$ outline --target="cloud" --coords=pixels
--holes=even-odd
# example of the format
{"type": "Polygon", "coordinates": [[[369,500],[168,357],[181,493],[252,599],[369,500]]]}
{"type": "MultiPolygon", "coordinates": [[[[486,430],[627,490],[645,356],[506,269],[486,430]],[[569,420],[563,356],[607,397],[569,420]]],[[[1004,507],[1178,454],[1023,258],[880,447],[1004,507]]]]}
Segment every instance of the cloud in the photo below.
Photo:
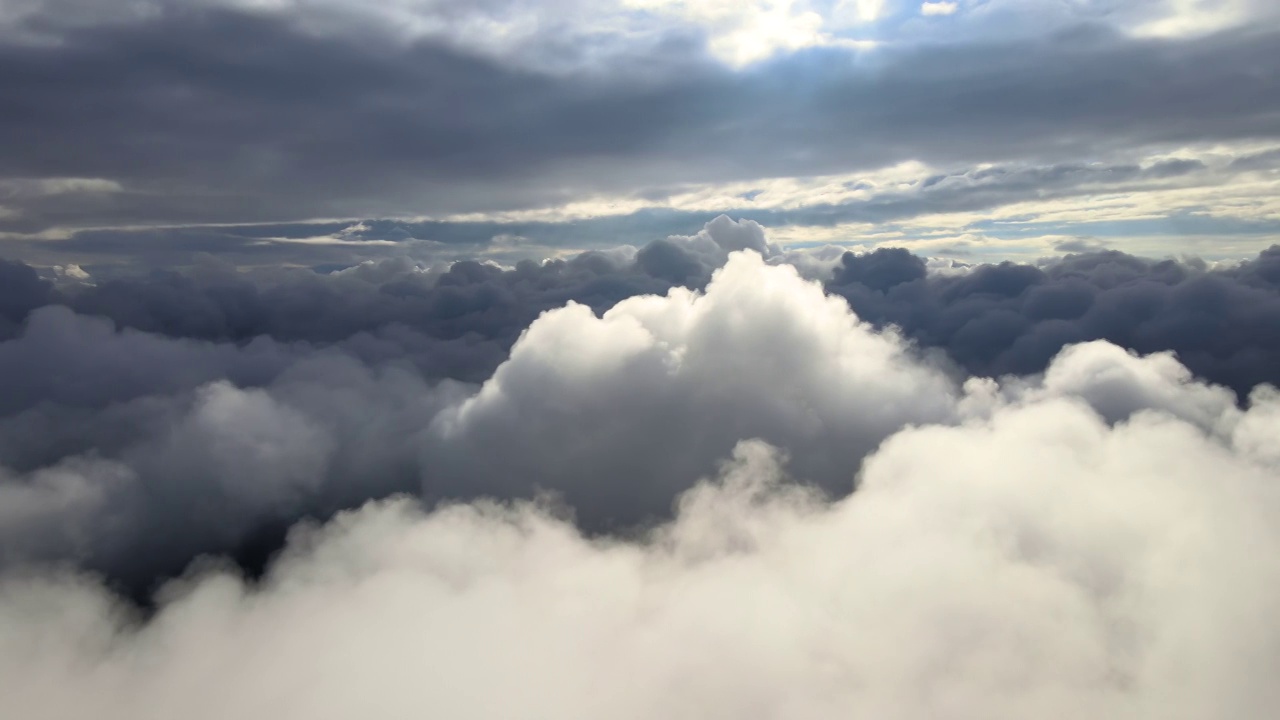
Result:
{"type": "Polygon", "coordinates": [[[1097,244],[1141,254],[1194,253],[1209,259],[1240,258],[1275,243],[1280,177],[1268,172],[1275,160],[1268,144],[1236,143],[1228,145],[1192,145],[1175,151],[1139,152],[1112,162],[1003,163],[936,167],[913,161],[868,172],[666,187],[640,196],[604,195],[563,205],[520,211],[453,215],[439,219],[340,221],[86,230],[36,238],[15,236],[7,241],[9,256],[42,266],[79,265],[100,278],[205,263],[208,253],[238,266],[302,265],[329,270],[389,258],[429,265],[480,257],[508,265],[588,249],[607,250],[610,243],[642,245],[657,237],[695,235],[726,207],[734,217],[770,226],[775,244],[809,246],[821,241],[847,245],[902,246],[935,252],[966,246],[983,258],[1031,260],[1066,240],[1084,235],[1105,238],[1097,244]]]}
{"type": "Polygon", "coordinates": [[[630,270],[595,252],[567,261],[504,270],[473,262],[432,274],[407,266],[364,265],[327,277],[304,271],[241,276],[219,267],[81,289],[121,323],[150,326],[147,333],[52,305],[20,318],[22,334],[0,345],[0,457],[6,467],[0,487],[17,510],[0,527],[0,564],[62,560],[101,572],[139,599],[202,553],[228,553],[250,570],[259,569],[290,525],[397,493],[416,493],[429,500],[556,495],[590,532],[626,529],[667,518],[673,500],[743,440],[758,438],[790,453],[794,472],[837,498],[850,491],[864,456],[906,425],[958,423],[1001,399],[1068,396],[1084,400],[1111,423],[1154,407],[1215,433],[1234,421],[1237,399],[1228,389],[1203,385],[1167,354],[1138,359],[1112,344],[1064,346],[1138,318],[1125,336],[1179,343],[1186,328],[1210,321],[1236,358],[1202,365],[1240,388],[1247,372],[1275,381],[1263,318],[1234,314],[1235,302],[1205,303],[1203,284],[1261,313],[1273,287],[1268,257],[1221,272],[1113,255],[1072,257],[1050,266],[981,266],[961,275],[927,275],[922,261],[903,250],[842,258],[828,287],[848,296],[865,320],[777,256],[768,263],[750,247],[770,249],[759,226],[724,218],[690,238],[673,238],[637,252],[630,270]],[[1095,323],[1034,345],[1002,331],[1057,319],[1086,300],[1095,323]],[[996,385],[964,384],[965,376],[1014,357],[1028,366],[996,385]],[[1125,314],[1147,292],[1172,293],[1167,318],[1125,314]],[[644,284],[684,263],[693,268],[687,288],[660,281],[655,295],[644,284]],[[1176,313],[1193,304],[1223,312],[1215,321],[1176,313]],[[946,300],[964,319],[932,314],[946,300]],[[880,327],[897,321],[907,333],[880,327]]]}
{"type": "Polygon", "coordinates": [[[35,307],[59,301],[85,315],[105,316],[121,326],[169,336],[244,343],[263,336],[283,342],[300,341],[324,345],[340,344],[345,351],[367,360],[408,359],[428,378],[449,377],[478,382],[488,378],[519,335],[539,314],[573,300],[601,313],[623,298],[663,291],[676,283],[700,288],[733,250],[750,249],[780,258],[759,224],[720,217],[692,236],[674,236],[636,251],[632,248],[588,252],[544,262],[522,261],[509,268],[471,259],[427,264],[402,255],[361,263],[329,274],[294,268],[257,268],[245,273],[206,255],[198,256],[196,267],[96,280],[92,285],[69,284],[58,294],[29,267],[14,263],[8,266],[27,277],[27,285],[13,279],[7,317],[16,326],[35,307]]]}
{"type": "MultiPolygon", "coordinates": [[[[1056,242],[1057,251],[1083,254],[1035,264],[982,264],[974,257],[963,274],[926,272],[926,260],[899,248],[854,255],[831,247],[816,253],[775,247],[760,224],[720,217],[691,235],[674,236],[641,247],[589,252],[546,262],[522,261],[509,268],[471,260],[429,263],[403,255],[368,261],[331,274],[303,269],[259,268],[242,272],[206,257],[191,269],[114,277],[93,267],[94,285],[64,282],[59,293],[27,266],[12,263],[6,319],[12,337],[31,309],[57,301],[83,314],[109,317],[116,325],[164,335],[219,342],[246,343],[263,336],[279,342],[337,348],[370,364],[405,359],[428,379],[450,378],[479,383],[491,376],[525,328],[541,313],[575,300],[599,315],[626,297],[663,293],[674,285],[700,289],[733,250],[752,249],[767,255],[772,264],[791,264],[851,302],[858,316],[877,325],[895,324],[915,343],[944,350],[972,374],[1039,373],[1065,344],[1100,338],[1143,353],[1174,350],[1198,377],[1229,385],[1243,396],[1258,382],[1280,382],[1272,328],[1277,289],[1272,249],[1239,266],[1144,260],[1075,238],[1056,242]]],[[[16,389],[14,399],[40,391],[16,389]]]]}
{"type": "Polygon", "coordinates": [[[610,522],[628,524],[665,513],[681,484],[704,474],[740,440],[757,437],[792,450],[800,473],[835,493],[847,491],[861,458],[902,424],[948,420],[959,390],[945,374],[915,356],[897,335],[877,332],[854,317],[842,300],[825,296],[818,284],[805,282],[789,266],[769,267],[755,253],[737,253],[716,274],[703,295],[677,287],[664,296],[625,299],[599,317],[577,304],[545,314],[525,332],[507,360],[471,399],[436,416],[424,448],[424,488],[429,497],[447,488],[506,497],[513,482],[559,492],[591,527],[610,522]]]}
{"type": "MultiPolygon", "coordinates": [[[[66,560],[106,572],[135,592],[145,593],[155,576],[173,573],[200,552],[256,552],[256,536],[307,515],[325,515],[371,498],[420,489],[426,498],[525,497],[552,490],[574,506],[583,525],[600,529],[630,525],[667,514],[674,498],[743,438],[759,436],[809,452],[800,467],[834,491],[847,491],[861,456],[905,422],[947,419],[958,390],[945,375],[913,357],[901,339],[864,326],[837,300],[787,267],[767,266],[757,254],[737,252],[702,293],[681,289],[623,300],[599,317],[577,302],[544,314],[522,333],[505,362],[478,388],[450,381],[432,385],[397,351],[364,362],[352,354],[370,341],[351,340],[321,348],[262,336],[245,344],[163,337],[134,330],[115,331],[109,322],[51,305],[28,317],[23,335],[0,346],[0,377],[9,378],[0,426],[0,450],[12,472],[3,487],[41,511],[35,526],[22,514],[0,530],[0,547],[9,562],[66,560]],[[874,417],[859,412],[865,402],[882,407],[874,417]]],[[[712,225],[703,240],[742,244],[761,240],[758,226],[726,222],[712,225]]]]}
{"type": "Polygon", "coordinates": [[[1246,263],[1212,270],[1190,263],[1144,260],[1112,250],[1069,256],[1040,267],[1010,263],[979,266],[964,275],[926,275],[924,261],[904,250],[883,249],[863,255],[846,254],[827,289],[846,298],[860,318],[881,325],[893,324],[922,346],[944,349],[949,357],[977,376],[1037,373],[1067,344],[1102,338],[1142,353],[1171,350],[1197,375],[1231,387],[1244,396],[1258,383],[1280,381],[1274,370],[1280,360],[1280,338],[1272,328],[1280,327],[1280,287],[1276,267],[1280,249],[1271,248],[1246,263]]]}
{"type": "Polygon", "coordinates": [[[1247,718],[1274,715],[1280,634],[1265,620],[1280,600],[1280,448],[1280,245],[1242,259],[1279,237],[1277,4],[1262,0],[887,2],[883,0],[386,0],[26,0],[0,4],[0,241],[9,260],[0,260],[0,717],[556,717],[1247,718]],[[1213,238],[1200,259],[1163,257],[1213,238]]]}
{"type": "Polygon", "coordinates": [[[308,514],[322,516],[376,497],[413,490],[418,483],[416,435],[441,408],[460,401],[469,390],[458,383],[429,384],[404,363],[369,366],[337,350],[324,351],[262,339],[244,346],[165,338],[132,331],[113,333],[108,323],[71,314],[63,308],[46,308],[33,316],[23,337],[0,345],[0,367],[27,390],[5,393],[9,402],[0,421],[0,453],[4,458],[0,493],[15,510],[0,523],[0,565],[62,561],[105,572],[130,593],[145,598],[157,577],[175,574],[202,553],[236,553],[248,566],[261,562],[278,541],[272,536],[308,514]]]}
{"type": "Polygon", "coordinates": [[[1003,404],[959,426],[905,428],[867,461],[856,494],[832,502],[791,480],[787,455],[757,440],[738,444],[716,476],[681,496],[677,518],[634,540],[586,538],[572,524],[536,505],[480,502],[424,511],[406,499],[373,503],[321,525],[300,526],[262,581],[251,586],[215,565],[170,586],[150,618],[138,619],[90,579],[58,573],[9,573],[0,584],[0,705],[15,717],[60,717],[92,712],[102,718],[260,716],[291,718],[374,712],[381,715],[624,717],[756,716],[825,717],[848,711],[905,718],[1071,716],[1208,718],[1263,715],[1275,704],[1276,632],[1257,620],[1280,600],[1280,568],[1268,559],[1278,544],[1274,455],[1259,454],[1256,439],[1280,431],[1280,397],[1265,392],[1227,435],[1215,434],[1155,411],[1112,426],[1069,396],[1003,404]]]}
{"type": "Polygon", "coordinates": [[[1109,249],[1102,243],[1094,239],[1076,237],[1063,240],[1054,243],[1053,248],[1056,252],[1078,254],[1103,252],[1109,249]]]}
{"type": "Polygon", "coordinates": [[[22,322],[32,310],[54,301],[56,297],[50,284],[42,280],[34,269],[22,263],[0,259],[0,340],[6,340],[17,333],[22,322]]]}
{"type": "MultiPolygon", "coordinates": [[[[411,360],[428,378],[450,377],[478,381],[487,378],[525,327],[542,312],[574,300],[601,311],[627,296],[665,291],[671,284],[641,264],[617,259],[606,253],[592,252],[540,263],[525,260],[509,270],[474,260],[427,266],[402,257],[360,264],[328,275],[305,270],[265,269],[245,275],[223,265],[209,263],[189,273],[165,272],[148,277],[107,280],[72,294],[66,302],[80,313],[109,316],[118,323],[151,332],[210,340],[244,342],[263,335],[279,340],[342,345],[348,352],[375,362],[393,358],[411,360]]],[[[691,281],[704,281],[713,266],[698,266],[691,281]]]]}
{"type": "MultiPolygon", "coordinates": [[[[616,61],[557,73],[461,49],[440,38],[390,42],[382,25],[353,22],[343,33],[317,32],[286,13],[163,5],[162,10],[60,29],[55,43],[0,39],[4,83],[14,109],[0,121],[0,179],[96,178],[116,191],[34,195],[15,202],[0,231],[23,234],[93,228],[297,221],[317,218],[413,217],[506,212],[566,205],[593,196],[635,196],[680,184],[710,184],[854,173],[918,160],[935,166],[1014,162],[1053,164],[1187,144],[1274,140],[1271,25],[1182,40],[1143,40],[1097,29],[1044,37],[895,45],[857,62],[839,47],[790,53],[736,72],[707,57],[695,37],[657,33],[653,46],[616,61]],[[1141,102],[1116,88],[1142,87],[1141,102]],[[153,73],[151,57],[171,58],[153,73]]],[[[56,7],[42,5],[30,27],[60,27],[56,7]]]]}
{"type": "Polygon", "coordinates": [[[944,16],[954,14],[958,8],[957,2],[923,2],[920,7],[920,13],[925,16],[944,16]]]}

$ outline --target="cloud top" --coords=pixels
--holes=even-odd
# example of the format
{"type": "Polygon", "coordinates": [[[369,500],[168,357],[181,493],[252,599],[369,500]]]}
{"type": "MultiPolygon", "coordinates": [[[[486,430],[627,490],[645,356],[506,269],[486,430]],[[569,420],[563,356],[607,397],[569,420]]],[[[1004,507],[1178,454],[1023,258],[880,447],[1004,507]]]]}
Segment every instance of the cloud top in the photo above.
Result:
{"type": "MultiPolygon", "coordinates": [[[[1220,439],[1162,413],[1147,413],[1113,427],[1076,400],[1052,399],[1008,406],[961,426],[905,429],[868,460],[858,493],[832,504],[786,478],[786,456],[760,441],[739,444],[717,477],[684,494],[677,518],[638,541],[593,540],[535,505],[463,504],[425,513],[406,500],[372,504],[323,526],[300,528],[261,584],[251,587],[227,572],[207,569],[172,587],[154,616],[139,624],[90,582],[65,576],[9,577],[0,588],[0,703],[19,716],[66,716],[91,711],[101,717],[338,717],[372,710],[389,717],[437,714],[469,718],[553,715],[559,717],[825,717],[847,711],[904,717],[1068,717],[1090,712],[1118,718],[1258,716],[1274,705],[1275,630],[1256,621],[1280,598],[1280,567],[1268,559],[1277,544],[1274,466],[1237,437],[1220,439]]],[[[1275,396],[1249,412],[1275,433],[1275,396]]]]}

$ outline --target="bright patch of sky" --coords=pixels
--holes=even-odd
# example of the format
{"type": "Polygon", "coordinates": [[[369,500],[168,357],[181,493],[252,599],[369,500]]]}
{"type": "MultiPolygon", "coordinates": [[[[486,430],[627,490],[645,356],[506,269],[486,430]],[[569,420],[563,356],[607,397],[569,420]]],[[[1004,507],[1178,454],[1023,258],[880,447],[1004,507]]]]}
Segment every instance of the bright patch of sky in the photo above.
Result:
{"type": "Polygon", "coordinates": [[[948,41],[975,36],[1050,32],[1082,22],[1107,25],[1131,35],[1168,37],[1198,35],[1246,24],[1259,18],[1280,15],[1274,0],[944,0],[920,2],[913,0],[552,0],[392,0],[375,4],[342,0],[233,0],[251,5],[281,8],[304,6],[328,14],[377,13],[390,25],[414,34],[459,38],[465,44],[501,53],[514,49],[534,51],[546,39],[570,35],[607,36],[614,49],[622,39],[646,45],[671,32],[703,35],[710,54],[727,64],[739,67],[803,48],[843,45],[864,48],[880,43],[905,44],[921,41],[948,41]]]}
{"type": "MultiPolygon", "coordinates": [[[[805,48],[840,46],[863,49],[879,45],[958,41],[966,38],[1036,34],[1083,23],[1106,25],[1131,35],[1167,37],[1197,35],[1280,17],[1280,4],[1270,0],[926,0],[705,0],[385,0],[375,3],[353,0],[188,0],[185,5],[227,6],[286,17],[316,33],[327,34],[374,27],[408,39],[431,37],[496,57],[519,58],[520,62],[549,69],[581,66],[611,54],[625,55],[650,50],[674,35],[702,40],[709,55],[732,67],[740,67],[805,48]]],[[[123,14],[117,4],[69,0],[80,8],[64,22],[82,27],[128,21],[154,14],[174,0],[137,0],[123,14]]],[[[15,0],[0,4],[0,32],[25,34],[36,40],[48,39],[49,27],[28,28],[22,22],[53,0],[15,0]]]]}
{"type": "Polygon", "coordinates": [[[921,14],[927,16],[951,15],[957,11],[959,6],[957,2],[924,2],[921,6],[921,14]]]}

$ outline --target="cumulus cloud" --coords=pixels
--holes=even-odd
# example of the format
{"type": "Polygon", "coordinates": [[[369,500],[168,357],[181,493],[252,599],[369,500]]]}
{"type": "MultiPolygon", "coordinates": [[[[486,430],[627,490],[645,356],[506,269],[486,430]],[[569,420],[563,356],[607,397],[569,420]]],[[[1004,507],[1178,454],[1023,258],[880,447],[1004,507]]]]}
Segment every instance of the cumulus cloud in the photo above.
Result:
{"type": "Polygon", "coordinates": [[[260,563],[275,542],[271,536],[307,514],[321,515],[418,486],[415,436],[441,408],[466,396],[466,385],[430,385],[408,365],[387,364],[371,367],[341,352],[309,352],[263,340],[245,347],[165,338],[133,332],[113,334],[104,323],[52,308],[33,317],[29,334],[2,346],[8,371],[29,379],[43,397],[16,396],[0,423],[0,449],[6,466],[0,496],[33,511],[15,510],[0,523],[0,562],[13,563],[64,561],[106,572],[131,592],[145,597],[156,577],[177,572],[200,553],[240,553],[248,564],[260,563]],[[43,357],[45,366],[23,365],[43,357]]]}
{"type": "MultiPolygon", "coordinates": [[[[1259,385],[1243,403],[1230,389],[1200,380],[1170,352],[1140,355],[1104,340],[1069,344],[1031,374],[977,377],[883,322],[869,322],[769,246],[759,225],[724,219],[660,245],[714,270],[709,279],[625,298],[600,311],[571,300],[534,318],[482,384],[429,380],[410,358],[360,356],[350,338],[215,340],[147,333],[56,305],[30,310],[26,294],[12,304],[21,334],[1,343],[0,482],[0,714],[18,717],[343,716],[356,710],[394,716],[825,716],[850,712],[907,717],[1182,717],[1258,716],[1275,702],[1276,633],[1255,621],[1280,599],[1278,550],[1280,390],[1259,385]]],[[[958,276],[931,275],[905,250],[842,256],[829,285],[860,302],[913,290],[962,304],[1005,299],[1068,280],[1101,292],[1218,277],[1240,292],[1274,292],[1270,256],[1218,271],[1102,253],[1036,266],[983,266],[958,276]]],[[[376,295],[448,289],[454,271],[494,287],[537,286],[540,298],[621,267],[593,255],[540,269],[460,264],[445,272],[365,265],[333,278],[289,275],[317,297],[339,287],[377,309],[376,295]]],[[[205,267],[214,278],[162,277],[176,298],[235,297],[226,268],[205,267]]],[[[57,292],[25,266],[4,266],[34,294],[57,292]]],[[[478,311],[458,297],[441,307],[478,311]]]]}
{"type": "MultiPolygon", "coordinates": [[[[848,491],[859,459],[903,423],[949,419],[957,389],[949,376],[915,357],[900,337],[872,329],[788,266],[769,266],[754,252],[736,252],[703,292],[684,289],[626,299],[600,316],[577,302],[543,314],[522,334],[505,362],[478,389],[452,382],[433,386],[406,360],[361,361],[339,345],[321,348],[260,337],[245,345],[166,337],[130,330],[114,332],[109,322],[51,306],[33,313],[22,336],[0,346],[0,376],[15,379],[0,424],[0,447],[13,473],[8,484],[43,512],[35,532],[28,519],[0,529],[9,561],[68,559],[109,573],[142,590],[157,573],[172,572],[200,551],[235,552],[265,527],[332,512],[370,498],[419,489],[427,498],[526,497],[552,490],[570,503],[586,528],[626,526],[668,513],[673,499],[744,438],[761,437],[804,453],[797,466],[834,492],[848,491]]],[[[759,240],[758,227],[730,224],[711,230],[733,229],[725,243],[759,240]]]]}
{"type": "Polygon", "coordinates": [[[0,705],[12,716],[186,717],[336,717],[359,713],[464,717],[825,717],[849,712],[900,717],[1178,717],[1264,716],[1275,703],[1276,630],[1262,619],[1280,598],[1274,454],[1259,453],[1251,438],[1280,431],[1275,393],[1259,395],[1234,432],[1221,436],[1153,410],[1111,426],[1084,403],[1062,396],[999,404],[960,425],[910,428],[896,434],[865,464],[857,493],[833,503],[789,477],[787,455],[757,440],[738,444],[717,476],[682,495],[676,518],[633,540],[585,538],[570,522],[535,504],[478,502],[425,511],[406,499],[374,503],[322,525],[300,526],[262,581],[249,585],[227,569],[206,568],[167,588],[152,617],[139,620],[91,579],[56,573],[8,574],[0,584],[0,705]]]}
{"type": "Polygon", "coordinates": [[[1280,259],[1280,248],[1273,247],[1241,265],[1207,269],[1204,264],[1145,260],[1112,250],[1064,257],[1041,267],[1011,263],[981,265],[962,275],[927,274],[924,260],[904,250],[884,249],[860,255],[848,253],[826,287],[847,299],[860,317],[876,324],[893,324],[921,345],[945,349],[949,356],[975,375],[1039,373],[1066,344],[1101,338],[1142,353],[1171,350],[1197,375],[1234,388],[1243,398],[1258,382],[1280,383],[1280,259]]]}
{"type": "Polygon", "coordinates": [[[1275,241],[1279,14],[1265,0],[1197,1],[572,0],[25,0],[0,4],[0,241],[18,262],[0,260],[0,718],[592,717],[1251,718],[1275,715],[1280,629],[1268,619],[1280,600],[1280,246],[1238,263],[1219,262],[1275,241]],[[1149,260],[1113,250],[1169,225],[1185,235],[1223,233],[1207,260],[1149,260]],[[920,257],[907,248],[979,250],[998,237],[1023,259],[1050,249],[1073,254],[1023,263],[920,257]]]}
{"type": "MultiPolygon", "coordinates": [[[[789,452],[793,471],[835,498],[848,493],[864,457],[905,425],[958,423],[1003,402],[1070,396],[1114,423],[1156,408],[1212,433],[1225,433],[1237,422],[1238,398],[1226,388],[1204,384],[1168,353],[1140,358],[1110,343],[1057,346],[1022,376],[965,383],[963,344],[912,341],[929,337],[908,323],[906,336],[872,313],[870,323],[775,254],[770,264],[754,248],[774,254],[759,226],[722,219],[691,238],[673,238],[635,253],[633,266],[618,266],[599,254],[506,270],[469,262],[432,274],[410,267],[358,266],[333,278],[304,273],[255,280],[213,266],[201,273],[95,286],[83,291],[119,316],[175,336],[140,331],[54,305],[27,314],[20,335],[0,345],[0,457],[5,468],[0,488],[13,510],[0,520],[0,560],[10,565],[59,560],[100,571],[138,598],[202,553],[228,553],[250,570],[259,569],[292,524],[400,492],[441,499],[558,497],[590,533],[633,528],[668,517],[674,499],[743,440],[758,439],[789,452]],[[704,272],[724,261],[710,280],[604,303],[619,278],[631,278],[625,297],[654,279],[643,258],[656,247],[667,248],[704,272]],[[486,327],[508,329],[461,356],[446,339],[490,334],[486,327]],[[441,355],[463,361],[464,373],[441,371],[441,355]],[[520,331],[521,318],[539,309],[554,304],[520,331]]],[[[1027,266],[984,266],[961,276],[921,276],[921,261],[903,250],[844,257],[830,285],[852,298],[855,311],[872,294],[881,300],[910,285],[958,299],[952,280],[975,299],[1012,298],[1054,272],[1027,266]]],[[[1223,272],[1241,287],[1262,293],[1271,273],[1265,258],[1223,272]]],[[[1133,278],[1098,263],[1097,287],[1125,288],[1133,278]]],[[[1134,260],[1125,273],[1187,273],[1134,260]]],[[[976,310],[977,323],[1013,312],[999,307],[976,310]]],[[[904,314],[931,307],[918,300],[904,314]]]]}
{"type": "Polygon", "coordinates": [[[767,240],[764,229],[760,224],[750,220],[735,221],[724,214],[705,225],[701,231],[691,236],[676,236],[650,243],[638,251],[635,261],[637,267],[652,276],[669,280],[675,284],[701,284],[711,270],[724,264],[730,253],[743,250],[752,250],[766,257],[776,257],[782,252],[767,240]]]}
{"type": "Polygon", "coordinates": [[[806,282],[789,266],[769,267],[756,253],[737,253],[719,270],[703,294],[678,287],[664,296],[625,299],[599,317],[576,304],[545,314],[526,331],[507,360],[472,398],[435,418],[428,440],[425,484],[429,494],[440,484],[506,496],[505,486],[513,479],[562,493],[592,518],[634,520],[663,513],[683,484],[705,473],[741,439],[759,437],[794,451],[796,467],[808,478],[837,493],[849,489],[860,457],[905,423],[949,420],[958,390],[947,375],[916,356],[897,334],[877,331],[855,318],[843,300],[826,296],[818,284],[806,282]]]}

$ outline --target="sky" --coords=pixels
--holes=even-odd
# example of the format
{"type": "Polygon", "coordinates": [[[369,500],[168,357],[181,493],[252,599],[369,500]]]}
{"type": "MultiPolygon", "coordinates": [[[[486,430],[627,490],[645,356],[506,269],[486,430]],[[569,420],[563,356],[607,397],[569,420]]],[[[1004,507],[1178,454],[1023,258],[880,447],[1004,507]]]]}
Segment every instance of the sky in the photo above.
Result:
{"type": "Polygon", "coordinates": [[[394,0],[377,4],[338,0],[9,0],[0,11],[0,51],[6,90],[0,128],[0,230],[10,257],[43,265],[170,266],[211,250],[240,264],[346,262],[402,253],[422,260],[451,254],[540,257],[692,233],[720,213],[761,222],[783,245],[912,248],[933,256],[1032,260],[1064,243],[1090,243],[1142,255],[1240,259],[1269,246],[1277,238],[1277,39],[1280,11],[1268,0],[958,0],[954,2],[645,0],[394,0]]]}
{"type": "Polygon", "coordinates": [[[1280,4],[1267,0],[107,0],[0,0],[0,717],[29,719],[616,718],[1191,719],[1277,716],[1280,628],[1280,190],[1280,4]]]}

